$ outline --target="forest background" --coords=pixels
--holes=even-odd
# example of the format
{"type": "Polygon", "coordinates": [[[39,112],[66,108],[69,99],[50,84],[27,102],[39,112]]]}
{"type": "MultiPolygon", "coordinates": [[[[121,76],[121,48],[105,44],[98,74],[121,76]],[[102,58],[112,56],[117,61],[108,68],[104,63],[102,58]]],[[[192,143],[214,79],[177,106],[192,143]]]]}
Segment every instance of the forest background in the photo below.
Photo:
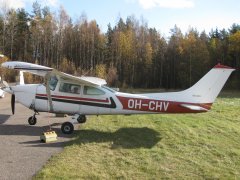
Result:
{"type": "MultiPolygon", "coordinates": [[[[0,12],[0,54],[4,54],[5,58],[0,58],[2,62],[8,60],[17,60],[35,63],[56,68],[61,71],[76,75],[84,75],[100,77],[106,79],[110,86],[128,88],[150,88],[181,89],[189,87],[197,81],[208,71],[219,62],[232,67],[240,68],[240,25],[233,22],[232,26],[225,29],[213,29],[208,34],[204,31],[199,33],[197,29],[190,28],[184,35],[176,25],[171,29],[169,37],[162,36],[160,32],[154,28],[149,28],[147,22],[142,18],[139,20],[132,15],[124,19],[120,17],[115,25],[108,24],[108,29],[106,33],[101,32],[96,20],[88,20],[87,15],[83,13],[80,17],[73,22],[72,18],[68,14],[61,6],[56,14],[52,12],[48,6],[42,7],[39,3],[35,2],[32,7],[32,12],[28,12],[23,8],[15,10],[5,7],[1,7],[0,12]]],[[[238,70],[232,75],[230,80],[227,85],[227,89],[240,89],[240,74],[238,70]]],[[[15,81],[16,74],[2,69],[1,68],[0,73],[7,81],[15,81]]],[[[37,80],[33,76],[27,75],[27,81],[37,80]]]]}

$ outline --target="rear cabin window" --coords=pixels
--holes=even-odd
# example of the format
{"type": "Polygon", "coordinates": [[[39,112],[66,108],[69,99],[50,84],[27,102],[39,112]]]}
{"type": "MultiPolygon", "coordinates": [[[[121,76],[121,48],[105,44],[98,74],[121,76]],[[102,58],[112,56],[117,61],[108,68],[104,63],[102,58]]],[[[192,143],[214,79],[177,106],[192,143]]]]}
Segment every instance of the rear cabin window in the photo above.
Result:
{"type": "Polygon", "coordinates": [[[84,95],[104,95],[105,93],[105,92],[97,88],[88,86],[84,86],[84,95]]]}
{"type": "Polygon", "coordinates": [[[61,83],[59,89],[60,92],[70,93],[75,94],[80,94],[81,86],[75,84],[65,83],[61,83]]]}

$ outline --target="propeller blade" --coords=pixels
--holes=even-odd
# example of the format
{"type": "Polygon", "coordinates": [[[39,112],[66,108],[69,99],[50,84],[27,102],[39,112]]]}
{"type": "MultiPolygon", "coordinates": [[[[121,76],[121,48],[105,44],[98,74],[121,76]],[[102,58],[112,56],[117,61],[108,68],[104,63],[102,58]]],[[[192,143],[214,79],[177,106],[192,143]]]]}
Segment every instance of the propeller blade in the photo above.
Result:
{"type": "Polygon", "coordinates": [[[9,87],[8,83],[6,81],[2,81],[2,82],[5,87],[9,87]]]}
{"type": "Polygon", "coordinates": [[[15,112],[15,95],[13,94],[12,93],[11,102],[12,114],[16,113],[15,112]]]}

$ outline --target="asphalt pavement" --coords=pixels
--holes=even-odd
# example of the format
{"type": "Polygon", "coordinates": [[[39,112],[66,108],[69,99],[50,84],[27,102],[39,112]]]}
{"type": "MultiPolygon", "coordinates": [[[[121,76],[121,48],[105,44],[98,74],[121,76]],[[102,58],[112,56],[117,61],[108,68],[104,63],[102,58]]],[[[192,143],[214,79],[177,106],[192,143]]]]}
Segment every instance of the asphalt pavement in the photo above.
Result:
{"type": "Polygon", "coordinates": [[[32,126],[28,125],[27,119],[33,115],[33,111],[32,111],[18,103],[16,103],[15,111],[15,115],[12,115],[10,102],[12,97],[8,94],[3,98],[0,99],[0,179],[3,180],[26,179],[30,179],[38,172],[51,156],[62,151],[64,144],[68,141],[72,139],[72,135],[62,135],[60,128],[60,123],[68,121],[70,117],[60,118],[56,118],[54,114],[42,113],[36,116],[38,121],[36,125],[32,126]],[[58,139],[56,142],[48,143],[44,143],[40,142],[40,136],[42,132],[48,130],[51,123],[53,125],[51,129],[55,130],[58,135],[58,139]]]}

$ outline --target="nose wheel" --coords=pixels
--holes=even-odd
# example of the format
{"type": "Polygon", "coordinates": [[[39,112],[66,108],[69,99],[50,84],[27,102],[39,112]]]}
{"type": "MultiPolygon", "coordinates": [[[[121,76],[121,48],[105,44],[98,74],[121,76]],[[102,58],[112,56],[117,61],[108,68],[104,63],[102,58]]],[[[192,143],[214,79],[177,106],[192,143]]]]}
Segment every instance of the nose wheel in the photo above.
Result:
{"type": "Polygon", "coordinates": [[[29,117],[28,120],[29,125],[34,125],[38,122],[37,121],[36,115],[40,114],[35,110],[34,113],[35,111],[34,115],[29,117]]]}
{"type": "Polygon", "coordinates": [[[33,116],[29,117],[28,120],[29,125],[35,125],[37,123],[37,119],[34,114],[33,116]]]}

